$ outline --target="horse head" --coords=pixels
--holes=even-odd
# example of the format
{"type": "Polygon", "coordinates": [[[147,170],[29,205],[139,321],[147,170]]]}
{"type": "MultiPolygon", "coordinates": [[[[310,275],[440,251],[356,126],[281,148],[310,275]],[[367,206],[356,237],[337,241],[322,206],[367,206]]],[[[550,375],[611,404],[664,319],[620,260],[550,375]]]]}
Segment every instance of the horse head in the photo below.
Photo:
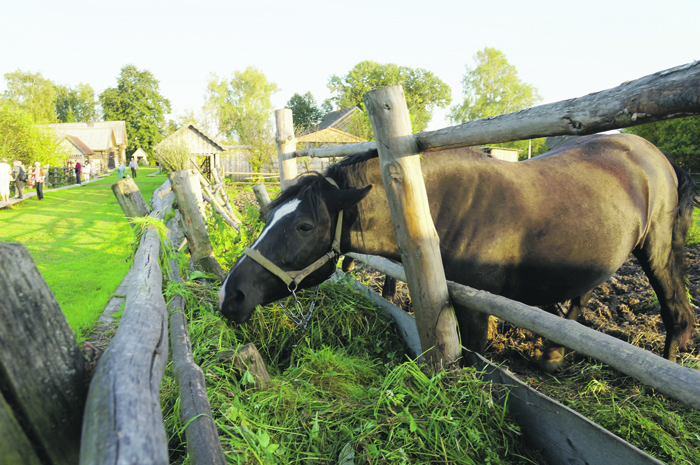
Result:
{"type": "Polygon", "coordinates": [[[301,177],[297,183],[282,193],[279,198],[269,205],[266,224],[260,235],[250,248],[238,260],[225,279],[219,292],[219,309],[224,316],[238,323],[247,322],[257,305],[265,305],[291,295],[292,291],[308,288],[322,283],[333,273],[337,257],[340,252],[340,232],[336,233],[342,222],[341,212],[355,205],[369,193],[373,185],[360,189],[337,189],[334,182],[315,173],[301,177]]]}

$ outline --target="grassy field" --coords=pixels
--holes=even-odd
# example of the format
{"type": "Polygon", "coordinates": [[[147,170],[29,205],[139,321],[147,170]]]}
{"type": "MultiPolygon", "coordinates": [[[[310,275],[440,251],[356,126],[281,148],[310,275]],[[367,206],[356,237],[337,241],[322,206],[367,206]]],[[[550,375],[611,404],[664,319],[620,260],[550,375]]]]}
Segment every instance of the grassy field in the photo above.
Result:
{"type": "MultiPolygon", "coordinates": [[[[38,268],[56,297],[78,339],[83,339],[94,326],[109,300],[131,265],[129,259],[133,235],[125,217],[114,196],[110,187],[116,180],[116,173],[81,187],[45,193],[45,201],[39,202],[33,197],[9,209],[0,210],[0,241],[22,243],[28,248],[38,268]]],[[[165,176],[145,177],[157,168],[141,168],[136,182],[148,201],[153,191],[163,183],[165,176]]]]}

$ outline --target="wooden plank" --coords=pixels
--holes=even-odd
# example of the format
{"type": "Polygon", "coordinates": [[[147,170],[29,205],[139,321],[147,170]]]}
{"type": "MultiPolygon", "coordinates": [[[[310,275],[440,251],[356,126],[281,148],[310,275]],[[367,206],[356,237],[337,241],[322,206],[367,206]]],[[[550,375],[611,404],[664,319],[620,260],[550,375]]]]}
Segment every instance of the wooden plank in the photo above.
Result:
{"type": "Polygon", "coordinates": [[[529,387],[511,374],[492,364],[482,357],[477,355],[481,371],[477,374],[482,379],[496,383],[499,390],[493,393],[501,404],[505,403],[508,409],[525,433],[528,441],[532,447],[542,450],[547,462],[551,464],[577,464],[600,465],[618,464],[633,465],[662,465],[662,463],[571,409],[529,387]]]}
{"type": "Polygon", "coordinates": [[[439,246],[439,240],[430,213],[427,196],[420,165],[420,156],[415,140],[411,134],[411,123],[402,86],[392,86],[364,93],[364,100],[378,145],[379,158],[383,180],[401,256],[401,260],[406,266],[407,281],[417,322],[422,347],[426,349],[426,357],[437,365],[452,363],[460,357],[461,353],[456,320],[449,298],[439,246]]]}
{"type": "MultiPolygon", "coordinates": [[[[87,390],[85,382],[86,368],[83,355],[53,293],[49,288],[34,263],[28,250],[22,244],[0,243],[0,350],[0,385],[3,397],[12,407],[14,416],[24,428],[42,460],[55,464],[74,464],[79,458],[81,425],[87,390]]],[[[0,442],[11,439],[2,435],[0,442]]]]}
{"type": "Polygon", "coordinates": [[[136,463],[169,464],[168,446],[159,399],[160,385],[168,359],[168,331],[166,306],[162,293],[162,275],[159,265],[160,241],[157,233],[150,228],[143,236],[135,257],[125,308],[116,334],[100,359],[89,389],[83,426],[80,459],[80,464],[129,464],[136,463]]]}
{"type": "Polygon", "coordinates": [[[281,189],[284,190],[292,184],[297,176],[297,163],[294,157],[294,153],[296,149],[296,140],[294,135],[294,131],[292,113],[289,108],[275,110],[276,132],[279,166],[281,189]]]}
{"type": "MultiPolygon", "coordinates": [[[[651,122],[700,114],[700,60],[620,84],[620,86],[578,98],[535,107],[509,114],[486,118],[439,130],[414,134],[421,151],[427,152],[458,147],[490,144],[561,135],[584,135],[634,126],[651,122]]],[[[306,149],[297,151],[294,156],[327,157],[342,157],[378,148],[375,141],[321,149],[306,149]]]]}

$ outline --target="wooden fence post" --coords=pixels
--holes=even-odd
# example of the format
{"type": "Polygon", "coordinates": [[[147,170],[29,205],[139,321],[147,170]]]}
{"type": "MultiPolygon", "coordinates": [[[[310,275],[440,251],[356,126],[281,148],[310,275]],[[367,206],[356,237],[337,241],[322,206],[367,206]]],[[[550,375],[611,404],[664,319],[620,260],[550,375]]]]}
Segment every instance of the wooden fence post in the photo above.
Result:
{"type": "Polygon", "coordinates": [[[264,210],[271,201],[268,193],[263,183],[259,183],[253,187],[253,191],[258,202],[260,206],[261,210],[264,210]]]}
{"type": "Polygon", "coordinates": [[[142,194],[132,178],[124,178],[111,185],[114,194],[124,213],[127,218],[138,217],[143,217],[149,214],[150,210],[142,194]]]}
{"type": "Polygon", "coordinates": [[[41,463],[62,464],[76,464],[79,459],[81,426],[87,392],[85,359],[54,295],[39,272],[28,251],[22,244],[0,243],[0,346],[0,463],[40,463],[31,457],[41,457],[41,463]]]}
{"type": "Polygon", "coordinates": [[[461,353],[455,316],[449,297],[439,246],[439,240],[430,214],[427,195],[421,171],[419,149],[412,135],[412,129],[402,86],[392,86],[364,93],[364,100],[377,142],[382,175],[400,252],[406,269],[407,280],[422,346],[434,364],[444,364],[453,362],[459,358],[461,353]]]}
{"type": "Polygon", "coordinates": [[[293,153],[296,151],[296,142],[293,125],[292,109],[279,109],[275,111],[276,129],[276,137],[278,152],[280,178],[281,190],[284,190],[292,184],[297,175],[297,163],[293,153]]]}
{"type": "MultiPolygon", "coordinates": [[[[199,265],[206,271],[215,275],[221,280],[225,277],[223,270],[213,254],[213,250],[204,219],[199,209],[198,198],[201,199],[201,193],[194,193],[188,169],[169,173],[169,178],[178,204],[178,208],[183,216],[183,225],[193,259],[199,265]]],[[[199,181],[195,184],[199,187],[199,181]]]]}

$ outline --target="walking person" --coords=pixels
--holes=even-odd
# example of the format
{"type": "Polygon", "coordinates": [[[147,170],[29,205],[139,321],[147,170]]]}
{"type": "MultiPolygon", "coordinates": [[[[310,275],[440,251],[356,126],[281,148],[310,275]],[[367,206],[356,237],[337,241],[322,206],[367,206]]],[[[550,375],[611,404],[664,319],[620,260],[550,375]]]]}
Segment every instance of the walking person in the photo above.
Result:
{"type": "Polygon", "coordinates": [[[125,172],[126,168],[123,163],[118,166],[117,171],[118,179],[126,178],[125,177],[125,172]]]}
{"type": "Polygon", "coordinates": [[[2,158],[0,165],[0,201],[5,202],[9,202],[10,188],[10,183],[12,176],[12,170],[9,164],[7,158],[2,158]]]}
{"type": "Polygon", "coordinates": [[[129,164],[129,168],[131,169],[132,177],[132,178],[136,179],[137,176],[138,164],[135,158],[132,158],[129,164]]]}
{"type": "Polygon", "coordinates": [[[83,168],[84,169],[83,174],[84,172],[84,179],[86,184],[89,182],[92,168],[90,163],[88,159],[87,163],[86,163],[83,168]]]}
{"type": "Polygon", "coordinates": [[[43,185],[45,177],[40,162],[35,162],[32,177],[36,187],[37,197],[39,201],[44,200],[43,193],[43,185]]]}
{"type": "Polygon", "coordinates": [[[13,168],[12,172],[14,177],[16,198],[20,199],[24,199],[24,188],[28,179],[27,174],[20,160],[15,159],[13,162],[13,168]]]}
{"type": "Polygon", "coordinates": [[[78,186],[79,185],[81,185],[81,166],[80,162],[76,160],[74,169],[76,176],[78,186]]]}

